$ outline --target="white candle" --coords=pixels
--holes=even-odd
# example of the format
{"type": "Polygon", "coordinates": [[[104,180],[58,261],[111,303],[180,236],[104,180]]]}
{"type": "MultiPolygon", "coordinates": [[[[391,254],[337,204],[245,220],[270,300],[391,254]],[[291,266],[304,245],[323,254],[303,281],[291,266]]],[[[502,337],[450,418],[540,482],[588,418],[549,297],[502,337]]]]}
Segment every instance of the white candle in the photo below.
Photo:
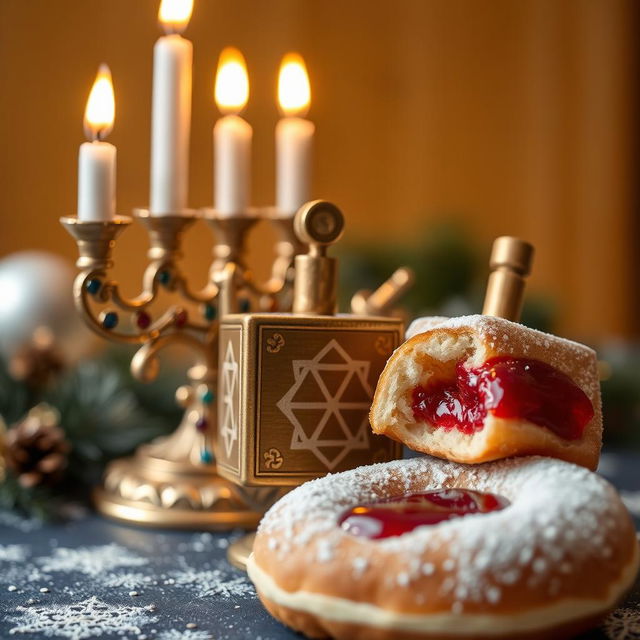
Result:
{"type": "Polygon", "coordinates": [[[294,215],[298,208],[310,199],[311,185],[311,169],[313,136],[315,129],[313,123],[308,120],[297,117],[284,117],[276,124],[276,208],[285,215],[294,215]]]}
{"type": "Polygon", "coordinates": [[[309,200],[311,191],[312,147],[315,125],[304,117],[310,105],[310,87],[305,65],[303,60],[298,54],[287,54],[282,61],[279,74],[278,93],[280,108],[284,116],[277,124],[275,133],[276,141],[276,207],[282,215],[293,216],[300,206],[309,200]]]}
{"type": "Polygon", "coordinates": [[[82,221],[111,221],[115,215],[116,151],[116,147],[102,140],[112,130],[115,114],[115,103],[110,71],[106,65],[101,65],[87,102],[84,120],[85,134],[93,141],[83,143],[79,150],[78,175],[78,218],[82,221]]]}
{"type": "Polygon", "coordinates": [[[222,216],[242,215],[247,213],[250,204],[251,178],[251,158],[252,126],[237,114],[246,106],[249,94],[249,84],[245,61],[241,53],[236,49],[228,47],[220,55],[215,85],[215,97],[216,103],[221,112],[226,114],[216,122],[213,131],[214,161],[214,209],[222,216]]]}
{"type": "Polygon", "coordinates": [[[157,41],[154,48],[152,111],[151,156],[150,213],[157,215],[179,214],[187,208],[188,196],[188,165],[191,112],[193,47],[191,42],[180,35],[189,22],[193,6],[193,0],[162,0],[159,12],[159,20],[167,34],[157,41]]]}
{"type": "Polygon", "coordinates": [[[246,213],[250,203],[250,175],[252,127],[238,115],[228,115],[219,119],[213,129],[214,145],[214,208],[223,216],[246,213]]]}
{"type": "Polygon", "coordinates": [[[79,150],[78,175],[78,218],[83,221],[111,221],[115,215],[116,148],[113,144],[105,142],[95,141],[82,143],[79,150]]]}

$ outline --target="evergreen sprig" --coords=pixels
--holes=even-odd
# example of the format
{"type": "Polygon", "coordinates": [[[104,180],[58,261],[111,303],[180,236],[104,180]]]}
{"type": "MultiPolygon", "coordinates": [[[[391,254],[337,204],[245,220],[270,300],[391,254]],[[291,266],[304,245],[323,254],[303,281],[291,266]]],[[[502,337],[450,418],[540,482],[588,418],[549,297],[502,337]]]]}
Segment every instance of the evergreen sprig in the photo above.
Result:
{"type": "Polygon", "coordinates": [[[130,454],[140,445],[156,437],[170,433],[179,422],[181,412],[173,400],[175,388],[179,383],[181,373],[176,367],[164,373],[157,384],[145,385],[133,381],[128,366],[132,355],[127,351],[113,349],[94,359],[82,362],[62,375],[54,384],[39,392],[30,390],[23,384],[14,380],[9,374],[5,363],[0,361],[0,414],[9,427],[21,420],[36,403],[46,402],[60,413],[60,424],[71,447],[71,451],[63,482],[53,487],[23,488],[9,470],[0,486],[0,508],[15,510],[27,516],[50,519],[59,514],[62,503],[72,499],[88,499],[90,488],[99,481],[105,466],[112,459],[130,454]]]}

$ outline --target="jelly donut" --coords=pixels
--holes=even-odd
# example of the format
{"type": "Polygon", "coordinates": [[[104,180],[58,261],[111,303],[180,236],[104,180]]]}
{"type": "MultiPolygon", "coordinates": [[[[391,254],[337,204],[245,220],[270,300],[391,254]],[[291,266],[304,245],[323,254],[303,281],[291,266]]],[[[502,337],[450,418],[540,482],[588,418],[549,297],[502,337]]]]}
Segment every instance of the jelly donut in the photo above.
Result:
{"type": "Polygon", "coordinates": [[[633,523],[615,490],[602,478],[581,467],[551,458],[516,458],[472,467],[425,456],[362,467],[308,482],[286,495],[267,512],[259,527],[247,570],[265,607],[280,621],[312,638],[332,637],[339,640],[460,639],[568,638],[595,625],[616,604],[633,583],[638,567],[638,548],[633,523]]]}
{"type": "Polygon", "coordinates": [[[547,455],[596,469],[601,445],[602,419],[597,359],[594,351],[583,345],[534,330],[501,318],[477,315],[452,319],[429,318],[413,324],[411,330],[423,329],[398,348],[389,360],[379,380],[371,409],[370,420],[374,432],[387,435],[415,450],[459,462],[479,463],[517,455],[547,455]]]}

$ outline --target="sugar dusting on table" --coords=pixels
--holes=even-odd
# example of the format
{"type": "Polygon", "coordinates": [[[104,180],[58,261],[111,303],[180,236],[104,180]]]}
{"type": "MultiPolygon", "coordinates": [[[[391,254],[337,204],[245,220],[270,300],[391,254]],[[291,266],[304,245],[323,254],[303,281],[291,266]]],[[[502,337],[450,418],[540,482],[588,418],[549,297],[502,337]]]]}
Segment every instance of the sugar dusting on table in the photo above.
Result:
{"type": "Polygon", "coordinates": [[[16,623],[9,633],[13,634],[36,634],[40,637],[60,637],[72,640],[81,640],[113,634],[139,634],[143,626],[156,621],[156,617],[142,607],[109,604],[94,596],[74,604],[54,604],[45,606],[17,607],[17,615],[9,616],[9,621],[16,623]]]}

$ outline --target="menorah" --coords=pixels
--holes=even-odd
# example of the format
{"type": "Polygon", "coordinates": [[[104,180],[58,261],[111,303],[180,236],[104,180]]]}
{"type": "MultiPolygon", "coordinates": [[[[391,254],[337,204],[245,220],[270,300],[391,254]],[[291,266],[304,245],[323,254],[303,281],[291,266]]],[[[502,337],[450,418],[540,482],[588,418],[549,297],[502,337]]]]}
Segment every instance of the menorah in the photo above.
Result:
{"type": "MultiPolygon", "coordinates": [[[[336,274],[334,259],[325,257],[326,248],[340,237],[343,223],[342,213],[332,204],[318,200],[302,207],[295,219],[266,208],[226,217],[209,208],[177,215],[154,216],[144,209],[135,210],[134,216],[149,232],[149,264],[144,273],[141,294],[129,300],[120,293],[118,283],[108,277],[116,239],[133,220],[122,216],[103,222],[83,221],[71,216],[60,220],[78,244],[80,272],[73,287],[76,306],[92,330],[108,340],[141,345],[131,360],[131,370],[138,379],[149,382],[159,373],[158,352],[182,344],[194,351],[198,362],[188,370],[190,383],[177,389],[176,399],[185,410],[183,420],[172,435],[141,446],[132,457],[113,461],[106,469],[103,486],[95,492],[99,511],[116,519],[155,526],[202,528],[255,527],[265,508],[279,496],[282,487],[322,473],[322,469],[301,469],[286,480],[278,475],[266,480],[267,487],[226,472],[227,480],[219,475],[216,467],[218,351],[220,321],[253,310],[252,318],[279,317],[293,308],[297,324],[335,325],[338,336],[348,324],[351,343],[354,328],[361,329],[360,359],[369,357],[369,340],[377,340],[378,370],[400,337],[401,321],[379,318],[392,312],[397,299],[412,285],[412,273],[400,268],[376,292],[360,291],[352,299],[353,316],[332,321],[322,314],[335,312],[336,274]],[[180,266],[182,236],[186,230],[201,219],[214,231],[213,259],[204,289],[192,291],[180,266]],[[270,279],[257,283],[246,263],[245,249],[248,232],[261,220],[269,221],[278,233],[270,279]],[[180,299],[154,316],[151,309],[164,289],[180,299]],[[303,270],[296,287],[298,310],[293,298],[296,255],[303,270]],[[185,304],[198,307],[198,317],[189,314],[185,304]],[[309,245],[309,256],[299,255],[309,245]]],[[[371,456],[394,457],[398,452],[390,440],[375,451],[365,441],[357,444],[354,455],[360,464],[371,456]]]]}
{"type": "Polygon", "coordinates": [[[149,236],[148,265],[143,275],[141,294],[129,299],[121,295],[119,284],[108,276],[113,265],[112,252],[117,238],[132,222],[132,218],[119,216],[110,221],[83,221],[73,217],[64,217],[60,221],[77,242],[79,255],[76,265],[80,270],[73,287],[76,307],[92,330],[110,341],[141,345],[132,359],[131,368],[134,376],[146,382],[154,379],[159,369],[158,353],[175,345],[184,345],[194,352],[198,361],[188,371],[189,384],[177,389],[176,398],[185,411],[182,421],[173,434],[140,447],[133,457],[112,461],[105,473],[103,487],[96,491],[96,505],[102,513],[118,519],[157,526],[207,528],[254,527],[262,511],[279,493],[275,488],[244,488],[217,475],[215,462],[218,318],[225,313],[253,310],[267,311],[291,309],[292,260],[305,247],[295,236],[292,217],[279,215],[273,208],[263,208],[225,217],[210,209],[158,216],[144,209],[134,210],[134,218],[147,229],[149,236]],[[196,292],[190,288],[180,264],[183,233],[202,219],[214,231],[213,259],[204,288],[196,292]],[[247,234],[261,220],[267,220],[277,231],[276,253],[270,277],[266,283],[256,282],[246,264],[245,250],[247,234]],[[177,296],[181,301],[154,315],[151,309],[163,289],[177,296]],[[196,306],[199,318],[189,311],[185,305],[196,306]]]}

